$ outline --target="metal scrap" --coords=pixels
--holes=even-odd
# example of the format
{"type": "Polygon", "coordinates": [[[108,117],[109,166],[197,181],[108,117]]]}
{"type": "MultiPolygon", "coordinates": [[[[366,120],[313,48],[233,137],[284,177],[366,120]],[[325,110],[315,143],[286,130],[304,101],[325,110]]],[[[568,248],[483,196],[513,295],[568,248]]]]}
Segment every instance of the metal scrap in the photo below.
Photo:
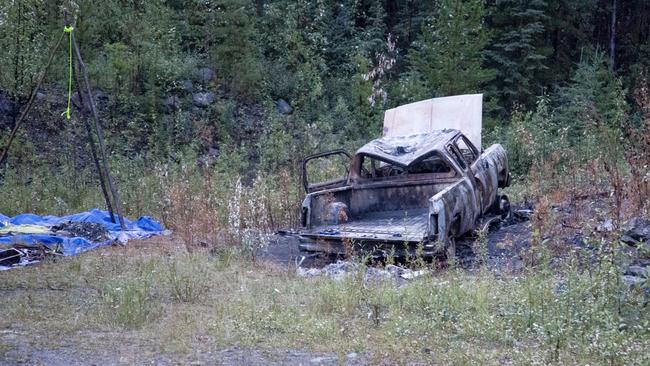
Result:
{"type": "Polygon", "coordinates": [[[53,247],[49,247],[43,244],[38,243],[36,244],[15,244],[10,248],[4,250],[0,250],[0,269],[8,269],[12,267],[19,266],[40,262],[50,257],[63,255],[59,247],[57,246],[53,247]]]}
{"type": "Polygon", "coordinates": [[[77,222],[70,221],[54,226],[50,229],[58,234],[74,237],[82,237],[94,241],[104,241],[110,239],[106,228],[102,225],[98,223],[88,222],[77,222]]]}

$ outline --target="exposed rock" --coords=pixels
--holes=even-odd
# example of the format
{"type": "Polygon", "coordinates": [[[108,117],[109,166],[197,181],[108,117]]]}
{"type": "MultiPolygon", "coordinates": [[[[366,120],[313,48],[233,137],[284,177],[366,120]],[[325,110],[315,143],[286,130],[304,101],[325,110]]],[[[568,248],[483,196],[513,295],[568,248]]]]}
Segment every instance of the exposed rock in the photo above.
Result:
{"type": "MultiPolygon", "coordinates": [[[[96,107],[102,102],[108,100],[108,95],[100,89],[92,90],[93,98],[96,107]]],[[[74,106],[78,108],[82,108],[82,105],[79,99],[79,95],[75,90],[71,96],[71,102],[74,106]]],[[[86,92],[82,92],[83,96],[83,100],[87,102],[88,100],[88,95],[86,92]]],[[[60,99],[67,103],[67,95],[65,93],[64,98],[60,99]]],[[[47,99],[46,97],[43,98],[47,99]]]]}
{"type": "Polygon", "coordinates": [[[596,227],[596,231],[603,232],[610,232],[614,230],[615,229],[614,224],[612,219],[608,219],[596,227]]]}
{"type": "Polygon", "coordinates": [[[627,275],[623,275],[622,278],[623,283],[624,283],[628,286],[639,286],[646,282],[646,279],[640,277],[627,275]]]}
{"type": "Polygon", "coordinates": [[[365,272],[364,281],[367,283],[380,283],[384,281],[388,281],[395,280],[395,277],[389,272],[385,270],[378,268],[372,267],[368,267],[365,272]]]}
{"type": "Polygon", "coordinates": [[[183,90],[187,92],[192,93],[194,90],[194,85],[192,81],[190,80],[184,80],[181,82],[182,88],[183,90]]]}
{"type": "Polygon", "coordinates": [[[340,280],[344,278],[347,274],[358,271],[359,266],[357,263],[345,261],[338,261],[325,267],[324,267],[322,271],[326,276],[336,280],[340,280]]]}
{"type": "Polygon", "coordinates": [[[628,267],[624,274],[626,275],[638,277],[643,278],[648,278],[648,269],[641,266],[635,265],[633,265],[628,267]]]}
{"type": "Polygon", "coordinates": [[[628,244],[633,246],[637,246],[641,242],[650,242],[650,220],[645,219],[641,218],[633,218],[629,224],[629,228],[621,238],[622,241],[628,244]]]}
{"type": "Polygon", "coordinates": [[[199,92],[193,94],[193,102],[197,107],[201,107],[203,108],[207,107],[213,103],[215,103],[214,102],[216,98],[215,94],[212,92],[199,92]]]}
{"type": "Polygon", "coordinates": [[[392,274],[392,275],[397,276],[401,275],[404,271],[405,269],[401,267],[391,264],[385,266],[385,270],[392,274]]]}
{"type": "Polygon", "coordinates": [[[213,147],[209,147],[207,155],[213,158],[217,158],[219,155],[219,149],[213,147]]]}
{"type": "Polygon", "coordinates": [[[301,277],[313,277],[318,276],[322,274],[321,270],[317,268],[306,268],[298,267],[297,270],[297,275],[301,277]]]}
{"type": "Polygon", "coordinates": [[[13,123],[13,119],[18,116],[19,110],[17,105],[10,99],[8,95],[1,91],[0,92],[0,127],[7,126],[13,123]]]}
{"type": "Polygon", "coordinates": [[[199,164],[200,162],[200,167],[208,167],[212,166],[217,159],[219,155],[219,151],[217,148],[211,147],[210,146],[207,153],[202,156],[198,158],[199,164]]]}
{"type": "Polygon", "coordinates": [[[329,363],[336,361],[336,357],[315,357],[310,360],[310,363],[314,364],[318,364],[329,363]]]}
{"type": "Polygon", "coordinates": [[[215,78],[215,72],[211,68],[205,67],[203,67],[198,69],[196,76],[196,80],[202,84],[206,84],[211,81],[215,78]]]}
{"type": "Polygon", "coordinates": [[[405,272],[400,275],[401,278],[409,280],[417,278],[425,275],[429,273],[431,272],[427,270],[418,270],[416,271],[408,270],[408,268],[405,272]]]}
{"type": "Polygon", "coordinates": [[[164,103],[165,111],[169,113],[179,109],[180,105],[180,99],[177,95],[172,95],[167,97],[164,101],[164,103]]]}
{"type": "Polygon", "coordinates": [[[292,113],[293,112],[293,108],[287,101],[283,99],[279,99],[276,103],[276,107],[279,113],[282,114],[287,115],[292,113]]]}

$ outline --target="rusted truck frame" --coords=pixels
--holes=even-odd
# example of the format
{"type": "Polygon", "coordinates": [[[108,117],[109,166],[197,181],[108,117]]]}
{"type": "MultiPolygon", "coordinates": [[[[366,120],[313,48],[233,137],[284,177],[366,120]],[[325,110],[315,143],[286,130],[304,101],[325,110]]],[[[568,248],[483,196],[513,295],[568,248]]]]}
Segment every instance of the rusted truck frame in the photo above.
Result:
{"type": "Polygon", "coordinates": [[[455,252],[455,239],[473,229],[481,217],[490,212],[503,214],[509,210],[507,197],[498,195],[498,188],[509,186],[510,178],[506,153],[501,145],[496,144],[481,152],[458,130],[445,129],[407,136],[383,137],[372,141],[360,148],[353,157],[340,150],[307,157],[303,163],[303,181],[307,193],[302,206],[302,229],[300,233],[301,250],[342,253],[347,245],[359,246],[372,251],[402,255],[418,246],[424,255],[437,255],[455,252]],[[322,183],[310,184],[307,167],[311,160],[339,156],[350,160],[345,176],[322,183]]]}

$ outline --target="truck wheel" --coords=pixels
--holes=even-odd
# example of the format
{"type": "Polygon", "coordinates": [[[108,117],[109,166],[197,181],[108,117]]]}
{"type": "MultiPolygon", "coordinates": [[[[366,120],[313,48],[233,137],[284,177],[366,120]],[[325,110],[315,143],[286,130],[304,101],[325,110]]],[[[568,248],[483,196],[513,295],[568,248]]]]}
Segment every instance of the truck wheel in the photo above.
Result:
{"type": "Polygon", "coordinates": [[[448,264],[452,264],[450,262],[456,258],[456,237],[460,231],[460,217],[456,216],[449,230],[447,235],[446,252],[446,259],[448,264]]]}
{"type": "Polygon", "coordinates": [[[456,239],[452,237],[448,239],[448,242],[446,250],[446,259],[448,264],[451,264],[451,260],[455,260],[456,256],[456,239]]]}
{"type": "Polygon", "coordinates": [[[510,217],[511,213],[511,208],[509,200],[507,196],[506,195],[502,195],[498,198],[499,208],[499,215],[500,213],[502,219],[506,219],[510,217]]]}

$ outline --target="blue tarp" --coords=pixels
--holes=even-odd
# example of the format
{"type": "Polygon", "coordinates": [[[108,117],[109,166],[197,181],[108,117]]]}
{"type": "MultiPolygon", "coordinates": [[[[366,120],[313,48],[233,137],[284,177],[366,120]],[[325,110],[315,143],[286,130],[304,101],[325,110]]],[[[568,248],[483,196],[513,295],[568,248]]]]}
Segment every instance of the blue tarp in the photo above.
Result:
{"type": "Polygon", "coordinates": [[[88,222],[100,224],[108,231],[109,240],[94,242],[82,237],[67,237],[54,234],[26,234],[0,235],[0,248],[7,248],[15,244],[32,244],[41,243],[53,249],[59,247],[64,255],[72,256],[101,246],[108,245],[118,238],[123,241],[133,238],[145,238],[155,235],[163,234],[165,230],[161,223],[148,216],[143,216],[134,221],[124,218],[126,230],[121,233],[119,222],[116,214],[116,223],[111,222],[109,212],[97,209],[84,212],[60,217],[54,216],[41,216],[33,214],[21,214],[10,218],[0,213],[0,228],[9,225],[36,225],[49,227],[67,222],[88,222]]]}

